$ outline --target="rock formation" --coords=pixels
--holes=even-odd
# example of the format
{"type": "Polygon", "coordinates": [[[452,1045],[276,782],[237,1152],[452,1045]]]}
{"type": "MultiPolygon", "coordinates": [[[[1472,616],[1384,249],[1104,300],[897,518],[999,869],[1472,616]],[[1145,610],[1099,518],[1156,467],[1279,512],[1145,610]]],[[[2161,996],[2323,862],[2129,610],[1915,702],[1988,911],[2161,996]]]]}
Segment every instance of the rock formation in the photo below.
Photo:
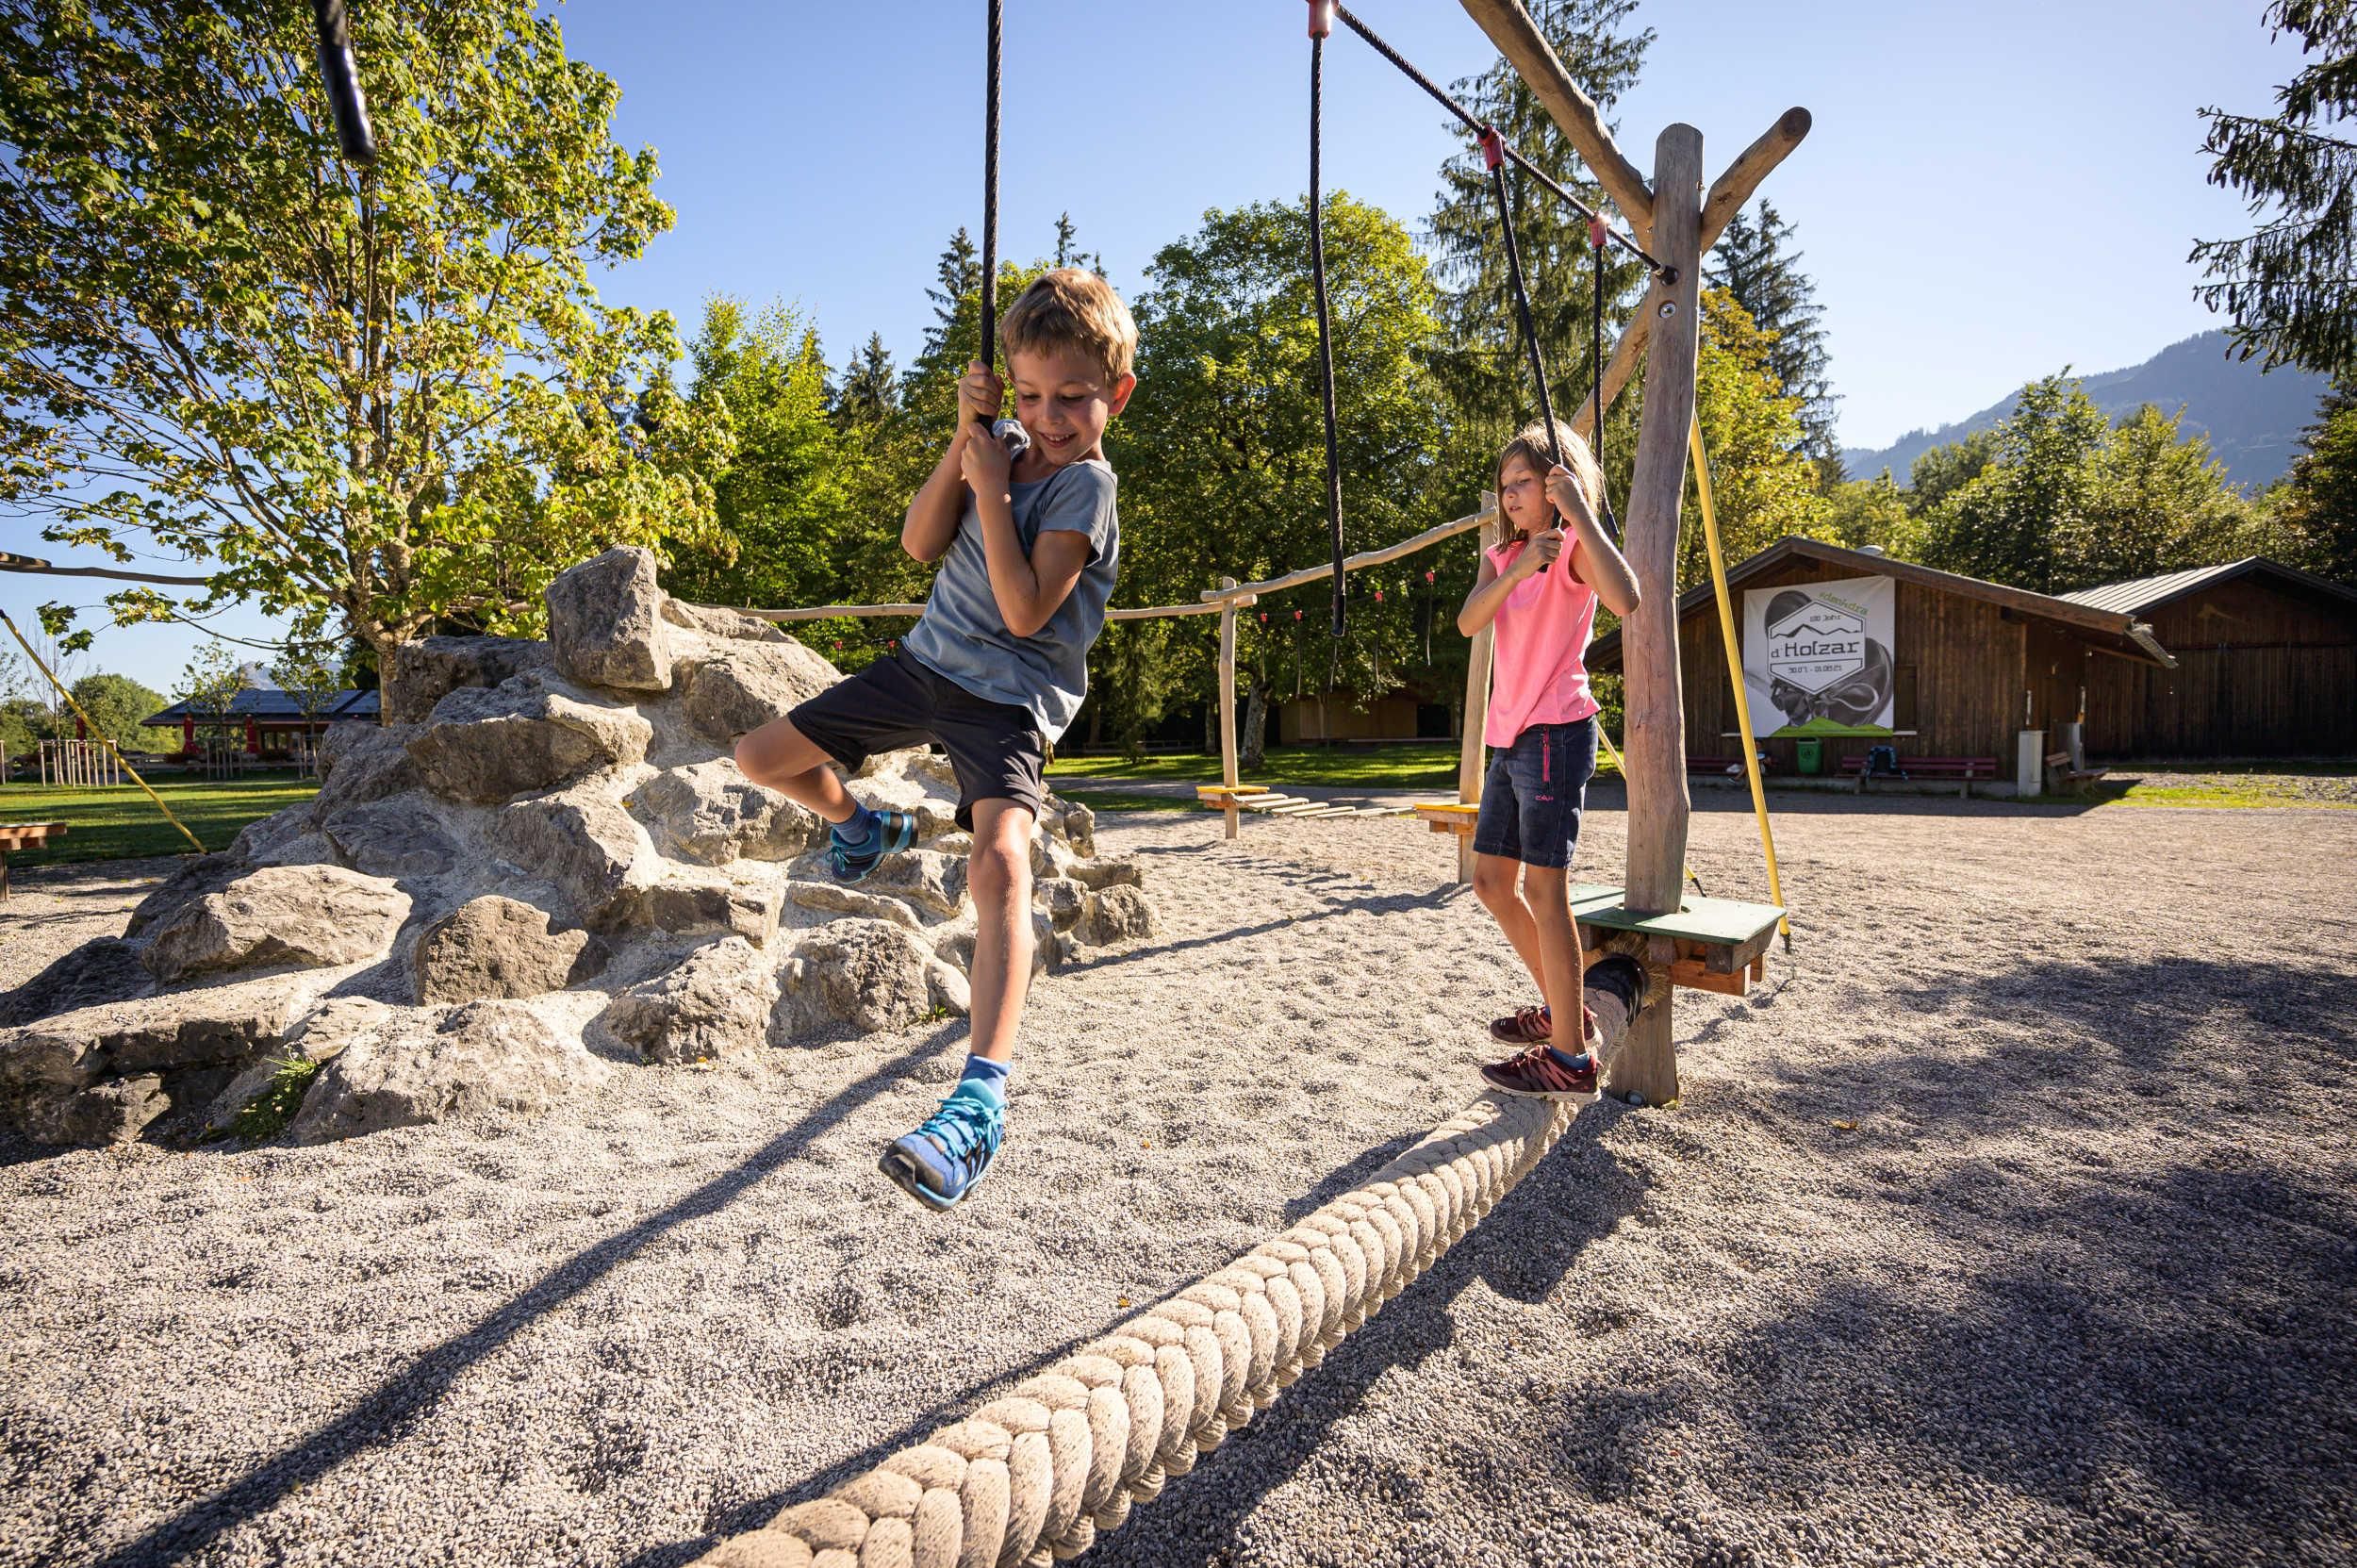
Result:
{"type": "MultiPolygon", "coordinates": [[[[216,1134],[286,1070],[311,1074],[289,1133],[309,1142],[468,1114],[536,1112],[630,1064],[681,1065],[842,1032],[885,1032],[965,1009],[975,923],[948,763],[919,750],[877,757],[849,784],[856,797],[915,814],[920,843],[849,887],[825,873],[823,824],[799,805],[743,779],[729,757],[733,737],[840,678],[823,658],[762,620],[670,601],[644,551],[614,551],[569,570],[548,589],[550,641],[435,636],[404,648],[385,693],[385,724],[331,733],[316,798],[248,827],[227,851],[185,861],[135,911],[123,936],[86,944],[0,1000],[0,1111],[37,1141],[88,1144],[216,1134]]],[[[1034,839],[1038,965],[1053,970],[1082,949],[1150,934],[1154,920],[1136,862],[1096,855],[1091,813],[1050,797],[1034,839]]]]}

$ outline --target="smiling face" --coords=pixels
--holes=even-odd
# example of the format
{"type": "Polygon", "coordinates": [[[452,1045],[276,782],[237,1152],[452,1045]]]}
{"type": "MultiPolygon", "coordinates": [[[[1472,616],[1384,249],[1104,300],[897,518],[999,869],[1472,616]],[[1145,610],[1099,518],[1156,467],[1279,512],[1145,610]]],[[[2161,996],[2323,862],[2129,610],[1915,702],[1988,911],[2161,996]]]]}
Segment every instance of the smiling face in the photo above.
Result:
{"type": "Polygon", "coordinates": [[[1556,513],[1545,493],[1542,476],[1519,453],[1508,454],[1498,474],[1498,491],[1501,508],[1509,525],[1526,536],[1536,534],[1555,525],[1556,513]]]}
{"type": "Polygon", "coordinates": [[[1121,411],[1135,386],[1135,376],[1124,375],[1109,383],[1102,366],[1078,348],[1011,351],[1008,357],[1016,415],[1032,438],[1031,454],[1049,470],[1100,454],[1102,435],[1111,419],[1121,411]]]}

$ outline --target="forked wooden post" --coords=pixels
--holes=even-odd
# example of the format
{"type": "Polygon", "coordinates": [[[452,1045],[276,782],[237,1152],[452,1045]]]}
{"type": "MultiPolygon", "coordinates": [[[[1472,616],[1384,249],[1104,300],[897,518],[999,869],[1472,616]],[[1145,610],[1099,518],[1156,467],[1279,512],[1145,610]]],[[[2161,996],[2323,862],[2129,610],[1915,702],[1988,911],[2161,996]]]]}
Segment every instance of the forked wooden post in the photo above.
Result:
{"type": "MultiPolygon", "coordinates": [[[[1628,817],[1624,903],[1633,913],[1664,914],[1678,911],[1689,815],[1676,622],[1676,562],[1689,426],[1694,415],[1701,260],[1702,135],[1695,127],[1673,124],[1656,140],[1654,193],[1654,253],[1679,275],[1666,290],[1657,287],[1646,369],[1644,407],[1629,498],[1625,552],[1640,583],[1640,602],[1624,624],[1628,817]]],[[[1609,1086],[1618,1093],[1640,1092],[1647,1104],[1667,1104],[1679,1093],[1671,1005],[1645,1009],[1608,1061],[1609,1086]]]]}
{"type": "MultiPolygon", "coordinates": [[[[1225,602],[1220,620],[1219,668],[1222,762],[1222,784],[1228,792],[1222,799],[1226,838],[1232,840],[1240,835],[1240,811],[1234,792],[1240,783],[1235,703],[1237,602],[1231,600],[1225,602]]],[[[1240,586],[1235,578],[1224,575],[1219,581],[1222,591],[1234,589],[1240,586]]]]}
{"type": "MultiPolygon", "coordinates": [[[[1485,628],[1471,639],[1460,745],[1459,802],[1476,806],[1481,801],[1486,764],[1483,737],[1491,679],[1493,638],[1492,629],[1485,628]]],[[[1486,553],[1503,540],[1503,520],[1495,491],[1482,492],[1481,506],[1488,519],[1478,531],[1480,548],[1486,553]]],[[[1471,883],[1475,867],[1472,835],[1461,833],[1458,838],[1458,876],[1460,883],[1471,883]]]]}

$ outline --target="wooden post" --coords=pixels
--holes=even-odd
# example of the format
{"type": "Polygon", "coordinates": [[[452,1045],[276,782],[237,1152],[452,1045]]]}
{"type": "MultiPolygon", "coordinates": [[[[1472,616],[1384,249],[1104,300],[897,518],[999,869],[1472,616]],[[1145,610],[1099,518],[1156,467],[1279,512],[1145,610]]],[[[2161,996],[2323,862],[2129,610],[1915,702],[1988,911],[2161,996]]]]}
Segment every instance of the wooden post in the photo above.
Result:
{"type": "MultiPolygon", "coordinates": [[[[1680,274],[1674,286],[1658,293],[1670,311],[1652,322],[1645,382],[1645,404],[1629,499],[1626,553],[1639,580],[1641,602],[1624,624],[1624,650],[1628,817],[1624,903],[1635,913],[1663,914],[1678,910],[1690,806],[1684,768],[1684,719],[1677,638],[1676,575],[1681,506],[1694,404],[1701,263],[1702,135],[1692,126],[1673,124],[1660,134],[1656,150],[1654,253],[1680,274]]],[[[1611,1089],[1658,1106],[1677,1098],[1678,1081],[1670,1005],[1642,1012],[1607,1064],[1611,1089]]]]}
{"type": "MultiPolygon", "coordinates": [[[[1224,798],[1225,838],[1232,840],[1239,836],[1240,810],[1233,791],[1240,784],[1235,705],[1237,602],[1228,601],[1220,615],[1219,666],[1222,768],[1222,783],[1228,792],[1224,798]]],[[[1231,590],[1240,586],[1234,577],[1223,576],[1220,581],[1222,590],[1231,590]]]]}
{"type": "MultiPolygon", "coordinates": [[[[1492,629],[1485,628],[1471,639],[1460,745],[1459,802],[1476,805],[1481,801],[1486,765],[1483,737],[1490,687],[1493,641],[1492,629]]],[[[1486,553],[1503,540],[1503,522],[1495,492],[1484,490],[1480,501],[1488,518],[1478,533],[1480,547],[1486,553]]],[[[1475,871],[1471,834],[1458,835],[1458,877],[1460,883],[1470,884],[1475,871]]]]}

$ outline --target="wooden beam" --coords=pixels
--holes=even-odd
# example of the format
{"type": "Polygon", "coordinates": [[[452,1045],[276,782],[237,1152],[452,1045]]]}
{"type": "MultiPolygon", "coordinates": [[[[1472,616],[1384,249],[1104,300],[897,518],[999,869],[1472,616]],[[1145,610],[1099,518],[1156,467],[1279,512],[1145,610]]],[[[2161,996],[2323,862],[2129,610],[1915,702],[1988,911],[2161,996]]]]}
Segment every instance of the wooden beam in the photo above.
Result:
{"type": "MultiPolygon", "coordinates": [[[[1345,557],[1344,572],[1359,570],[1412,554],[1447,538],[1483,526],[1496,518],[1494,503],[1485,502],[1484,510],[1450,520],[1389,546],[1345,557]]],[[[1225,600],[1277,592],[1331,578],[1331,562],[1260,582],[1203,591],[1200,597],[1209,608],[1225,600]]],[[[1185,612],[1157,610],[1129,612],[1138,615],[1185,612]]]]}
{"type": "MultiPolygon", "coordinates": [[[[1640,586],[1640,602],[1624,623],[1627,817],[1624,907],[1638,914],[1668,914],[1679,909],[1689,806],[1685,769],[1684,721],[1677,638],[1676,566],[1689,425],[1693,418],[1699,323],[1703,138],[1695,127],[1675,124],[1663,130],[1656,147],[1656,254],[1679,272],[1667,293],[1671,314],[1652,317],[1644,407],[1628,503],[1625,549],[1640,586]]],[[[1670,1004],[1642,1010],[1607,1065],[1611,1089],[1620,1094],[1638,1093],[1649,1106],[1669,1104],[1679,1091],[1670,1004]]],[[[1648,951],[1654,963],[1665,967],[1678,957],[1672,938],[1651,937],[1648,951]]]]}
{"type": "MultiPolygon", "coordinates": [[[[1704,204],[1701,250],[1707,254],[1733,217],[1772,169],[1799,144],[1814,124],[1808,109],[1797,107],[1788,110],[1771,129],[1759,138],[1713,183],[1704,204]]],[[[1660,304],[1671,295],[1656,281],[1615,345],[1603,374],[1603,402],[1607,407],[1625,388],[1647,343],[1660,304]]],[[[1593,442],[1593,388],[1571,416],[1574,428],[1586,439],[1593,442]]]]}
{"type": "MultiPolygon", "coordinates": [[[[1220,619],[1218,668],[1223,786],[1231,791],[1240,784],[1235,706],[1237,607],[1233,600],[1225,601],[1220,619]]],[[[1224,801],[1224,837],[1232,840],[1239,834],[1239,810],[1232,793],[1224,801]]],[[[1233,577],[1221,578],[1222,590],[1233,590],[1238,585],[1233,577]]]]}
{"type": "Polygon", "coordinates": [[[1614,143],[1596,105],[1572,77],[1519,0],[1460,0],[1464,8],[1490,37],[1557,123],[1624,219],[1639,245],[1652,252],[1656,204],[1640,172],[1614,143]]]}

